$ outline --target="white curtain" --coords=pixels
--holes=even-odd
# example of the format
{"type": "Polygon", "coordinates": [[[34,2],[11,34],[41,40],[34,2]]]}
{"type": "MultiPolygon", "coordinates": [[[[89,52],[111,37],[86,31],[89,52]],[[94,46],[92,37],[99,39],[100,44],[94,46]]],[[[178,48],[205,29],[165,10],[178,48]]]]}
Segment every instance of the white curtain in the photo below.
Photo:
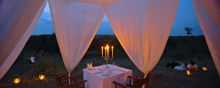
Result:
{"type": "Polygon", "coordinates": [[[219,40],[220,36],[220,0],[193,0],[194,7],[198,20],[203,31],[205,36],[206,41],[208,46],[213,59],[215,65],[217,69],[219,75],[220,77],[220,38],[219,40]]]}
{"type": "Polygon", "coordinates": [[[53,21],[55,28],[55,32],[64,63],[68,71],[70,77],[70,72],[74,69],[84,55],[93,39],[102,21],[104,14],[104,10],[102,7],[102,5],[94,4],[79,3],[71,1],[72,0],[49,0],[50,10],[51,8],[53,21]]]}
{"type": "Polygon", "coordinates": [[[43,10],[45,5],[46,5],[44,0],[1,0],[0,3],[0,48],[0,79],[1,79],[11,66],[17,58],[33,31],[39,18],[41,13],[43,10]]]}
{"type": "Polygon", "coordinates": [[[109,5],[107,9],[107,16],[113,29],[113,30],[122,46],[123,47],[130,58],[134,63],[145,75],[146,76],[153,68],[158,62],[162,54],[169,36],[170,31],[175,17],[178,6],[179,0],[120,0],[120,1],[114,4],[109,5]]]}
{"type": "Polygon", "coordinates": [[[116,2],[120,0],[72,0],[70,1],[83,3],[94,4],[111,4],[116,2]]]}

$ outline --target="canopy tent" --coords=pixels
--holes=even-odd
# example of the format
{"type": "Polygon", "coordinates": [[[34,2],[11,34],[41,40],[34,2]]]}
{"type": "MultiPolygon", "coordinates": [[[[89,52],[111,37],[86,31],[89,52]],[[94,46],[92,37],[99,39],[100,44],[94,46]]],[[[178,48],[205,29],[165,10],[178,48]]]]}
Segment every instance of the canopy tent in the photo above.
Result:
{"type": "MultiPolygon", "coordinates": [[[[99,27],[104,14],[106,14],[115,33],[125,51],[137,67],[146,75],[153,69],[158,62],[162,54],[168,38],[177,11],[179,0],[49,0],[50,7],[55,28],[55,32],[64,63],[69,73],[75,68],[87,50],[99,27]]],[[[1,79],[14,62],[18,56],[31,34],[47,1],[43,0],[0,0],[0,28],[1,26],[0,35],[0,77],[1,79]]],[[[220,75],[220,40],[218,39],[220,31],[220,19],[218,15],[220,15],[219,6],[220,8],[220,2],[217,0],[193,0],[194,7],[201,26],[204,32],[205,37],[219,75],[220,75]]]]}

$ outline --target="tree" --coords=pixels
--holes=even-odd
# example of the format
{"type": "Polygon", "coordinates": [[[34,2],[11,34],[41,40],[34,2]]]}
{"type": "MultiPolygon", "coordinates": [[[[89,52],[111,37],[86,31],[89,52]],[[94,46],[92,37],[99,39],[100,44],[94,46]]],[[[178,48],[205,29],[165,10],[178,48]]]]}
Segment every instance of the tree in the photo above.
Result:
{"type": "Polygon", "coordinates": [[[189,27],[185,27],[186,34],[189,36],[189,35],[193,35],[192,34],[193,29],[189,27]]]}

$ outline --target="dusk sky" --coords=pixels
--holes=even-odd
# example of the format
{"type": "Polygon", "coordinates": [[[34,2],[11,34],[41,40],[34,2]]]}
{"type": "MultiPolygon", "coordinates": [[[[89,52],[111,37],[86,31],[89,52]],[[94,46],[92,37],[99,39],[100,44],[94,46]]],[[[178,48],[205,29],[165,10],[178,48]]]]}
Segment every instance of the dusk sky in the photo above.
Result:
{"type": "MultiPolygon", "coordinates": [[[[195,14],[192,2],[190,1],[192,0],[179,0],[181,1],[177,12],[175,21],[173,25],[172,30],[170,34],[170,35],[175,36],[182,36],[186,35],[186,33],[184,29],[187,25],[188,26],[192,28],[193,28],[192,34],[195,35],[200,35],[204,33],[202,31],[197,20],[196,14],[195,14]]],[[[50,13],[49,5],[47,4],[37,25],[33,33],[33,35],[50,34],[54,33],[54,28],[52,23],[52,19],[50,13]]],[[[107,17],[105,16],[99,29],[97,33],[98,34],[114,34],[108,21],[107,17]]]]}

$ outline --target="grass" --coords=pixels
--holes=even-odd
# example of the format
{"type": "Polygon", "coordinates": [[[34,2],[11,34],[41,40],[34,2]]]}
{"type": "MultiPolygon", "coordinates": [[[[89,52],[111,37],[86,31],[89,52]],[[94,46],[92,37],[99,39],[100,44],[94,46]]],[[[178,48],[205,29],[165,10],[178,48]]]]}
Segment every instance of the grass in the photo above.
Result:
{"type": "MultiPolygon", "coordinates": [[[[167,45],[163,54],[159,62],[152,72],[152,76],[150,78],[150,88],[220,88],[220,80],[214,65],[204,38],[204,36],[187,36],[177,37],[173,36],[168,39],[167,45]],[[191,77],[186,76],[184,72],[174,71],[165,67],[166,63],[174,61],[172,60],[180,60],[186,62],[189,60],[193,60],[200,66],[208,66],[209,70],[208,72],[204,72],[200,71],[192,73],[195,74],[191,77]]],[[[23,80],[22,88],[55,88],[55,81],[54,77],[58,74],[67,75],[67,72],[63,63],[61,54],[60,53],[58,45],[56,40],[55,35],[42,35],[40,36],[31,36],[26,45],[17,59],[13,65],[9,70],[5,76],[0,80],[0,88],[9,88],[13,87],[11,80],[14,75],[20,75],[23,80]],[[43,73],[47,75],[47,79],[42,86],[42,84],[37,78],[39,73],[43,73]],[[37,60],[35,64],[30,64],[28,60],[32,56],[36,56],[37,60]]],[[[77,76],[80,79],[82,79],[82,69],[86,68],[86,64],[89,62],[93,62],[93,65],[97,66],[105,63],[105,61],[100,58],[101,53],[100,50],[101,46],[107,43],[115,46],[115,53],[114,64],[126,68],[133,70],[133,74],[137,76],[143,77],[143,74],[136,67],[131,61],[121,46],[117,39],[114,35],[96,35],[90,47],[78,65],[72,73],[73,76],[77,76]]]]}

